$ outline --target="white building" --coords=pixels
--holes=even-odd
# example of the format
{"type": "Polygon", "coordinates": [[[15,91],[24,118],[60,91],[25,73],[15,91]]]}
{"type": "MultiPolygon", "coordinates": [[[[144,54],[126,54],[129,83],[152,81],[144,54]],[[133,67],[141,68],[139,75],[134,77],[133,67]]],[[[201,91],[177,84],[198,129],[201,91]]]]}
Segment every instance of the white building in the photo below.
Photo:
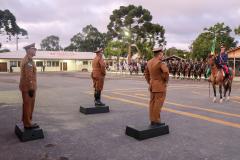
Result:
{"type": "MultiPolygon", "coordinates": [[[[46,71],[91,71],[92,69],[92,61],[95,56],[95,53],[91,52],[76,52],[54,51],[37,51],[35,57],[33,58],[35,63],[37,67],[37,71],[43,71],[44,68],[45,70],[46,71]]],[[[20,63],[22,59],[25,55],[26,54],[24,51],[20,51],[16,52],[17,51],[13,52],[0,53],[0,72],[19,72],[20,70],[20,63]]]]}

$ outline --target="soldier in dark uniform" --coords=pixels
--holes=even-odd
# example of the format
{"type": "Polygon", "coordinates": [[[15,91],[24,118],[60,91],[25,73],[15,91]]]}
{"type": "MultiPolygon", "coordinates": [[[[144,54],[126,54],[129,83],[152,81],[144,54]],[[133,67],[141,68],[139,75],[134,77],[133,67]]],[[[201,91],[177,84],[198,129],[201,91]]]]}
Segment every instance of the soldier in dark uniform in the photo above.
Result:
{"type": "Polygon", "coordinates": [[[150,96],[149,111],[150,121],[152,126],[158,125],[162,125],[161,121],[160,114],[166,96],[167,82],[168,84],[169,74],[169,70],[166,64],[162,62],[163,58],[163,51],[162,47],[157,49],[153,50],[154,54],[154,58],[148,61],[147,65],[145,69],[145,78],[147,82],[149,85],[150,96]]]}
{"type": "Polygon", "coordinates": [[[101,102],[101,93],[103,89],[105,74],[106,76],[106,66],[102,56],[103,54],[103,49],[99,49],[95,51],[96,55],[97,56],[93,59],[92,66],[92,72],[91,76],[93,81],[93,85],[95,92],[94,90],[94,95],[95,101],[94,101],[96,106],[104,106],[105,104],[101,102]]]}
{"type": "Polygon", "coordinates": [[[225,46],[223,45],[221,45],[221,50],[216,59],[216,63],[218,67],[219,68],[223,69],[224,73],[223,71],[224,74],[223,74],[225,78],[227,78],[229,74],[228,61],[228,55],[225,50],[225,46]]]}
{"type": "Polygon", "coordinates": [[[21,62],[21,74],[19,88],[22,93],[23,105],[22,118],[23,124],[25,129],[31,129],[40,127],[35,123],[32,123],[32,117],[34,108],[36,92],[37,87],[36,72],[36,68],[35,63],[34,63],[32,58],[36,55],[36,52],[35,43],[32,44],[24,47],[24,48],[26,51],[26,55],[21,62]]]}

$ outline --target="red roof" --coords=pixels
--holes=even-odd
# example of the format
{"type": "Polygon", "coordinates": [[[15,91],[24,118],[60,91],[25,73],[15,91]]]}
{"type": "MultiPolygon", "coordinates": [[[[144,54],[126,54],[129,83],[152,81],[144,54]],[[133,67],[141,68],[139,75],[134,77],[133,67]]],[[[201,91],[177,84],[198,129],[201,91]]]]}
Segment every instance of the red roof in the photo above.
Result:
{"type": "Polygon", "coordinates": [[[230,49],[227,51],[229,59],[230,58],[235,58],[233,57],[238,58],[240,58],[240,46],[230,49]]]}
{"type": "Polygon", "coordinates": [[[233,48],[232,48],[227,51],[227,53],[235,51],[240,49],[240,46],[237,47],[233,48]]]}

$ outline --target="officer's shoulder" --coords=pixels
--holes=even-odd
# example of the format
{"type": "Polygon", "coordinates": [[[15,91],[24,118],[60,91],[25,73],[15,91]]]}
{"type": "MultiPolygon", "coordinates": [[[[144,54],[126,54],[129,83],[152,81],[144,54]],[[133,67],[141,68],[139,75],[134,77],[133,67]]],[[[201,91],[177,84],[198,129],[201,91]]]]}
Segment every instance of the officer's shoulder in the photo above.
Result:
{"type": "Polygon", "coordinates": [[[151,63],[153,59],[151,59],[147,61],[147,64],[151,63]]]}
{"type": "Polygon", "coordinates": [[[28,58],[24,57],[21,62],[23,66],[27,64],[29,62],[28,58]]]}
{"type": "Polygon", "coordinates": [[[157,60],[157,63],[163,65],[161,64],[166,64],[166,62],[161,60],[157,60]]]}
{"type": "Polygon", "coordinates": [[[162,67],[167,67],[167,66],[166,62],[161,61],[157,63],[162,67]]]}

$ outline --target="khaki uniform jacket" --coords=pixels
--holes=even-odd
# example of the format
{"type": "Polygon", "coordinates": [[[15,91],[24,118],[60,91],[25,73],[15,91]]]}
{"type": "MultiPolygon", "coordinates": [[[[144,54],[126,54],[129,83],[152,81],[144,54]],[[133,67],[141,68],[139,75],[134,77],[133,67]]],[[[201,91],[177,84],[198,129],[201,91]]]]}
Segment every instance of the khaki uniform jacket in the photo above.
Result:
{"type": "Polygon", "coordinates": [[[37,88],[36,71],[36,66],[32,59],[30,58],[26,55],[21,62],[21,73],[20,80],[19,89],[24,92],[28,92],[30,90],[36,90],[37,88]]]}
{"type": "Polygon", "coordinates": [[[92,71],[92,77],[94,78],[98,78],[105,77],[106,73],[106,66],[104,61],[102,57],[97,56],[93,59],[92,66],[93,70],[92,71]]]}
{"type": "Polygon", "coordinates": [[[145,69],[144,76],[145,74],[145,78],[149,85],[149,88],[150,92],[166,92],[167,85],[169,77],[169,70],[166,64],[164,63],[160,60],[156,58],[151,58],[153,59],[149,60],[145,69]]]}

